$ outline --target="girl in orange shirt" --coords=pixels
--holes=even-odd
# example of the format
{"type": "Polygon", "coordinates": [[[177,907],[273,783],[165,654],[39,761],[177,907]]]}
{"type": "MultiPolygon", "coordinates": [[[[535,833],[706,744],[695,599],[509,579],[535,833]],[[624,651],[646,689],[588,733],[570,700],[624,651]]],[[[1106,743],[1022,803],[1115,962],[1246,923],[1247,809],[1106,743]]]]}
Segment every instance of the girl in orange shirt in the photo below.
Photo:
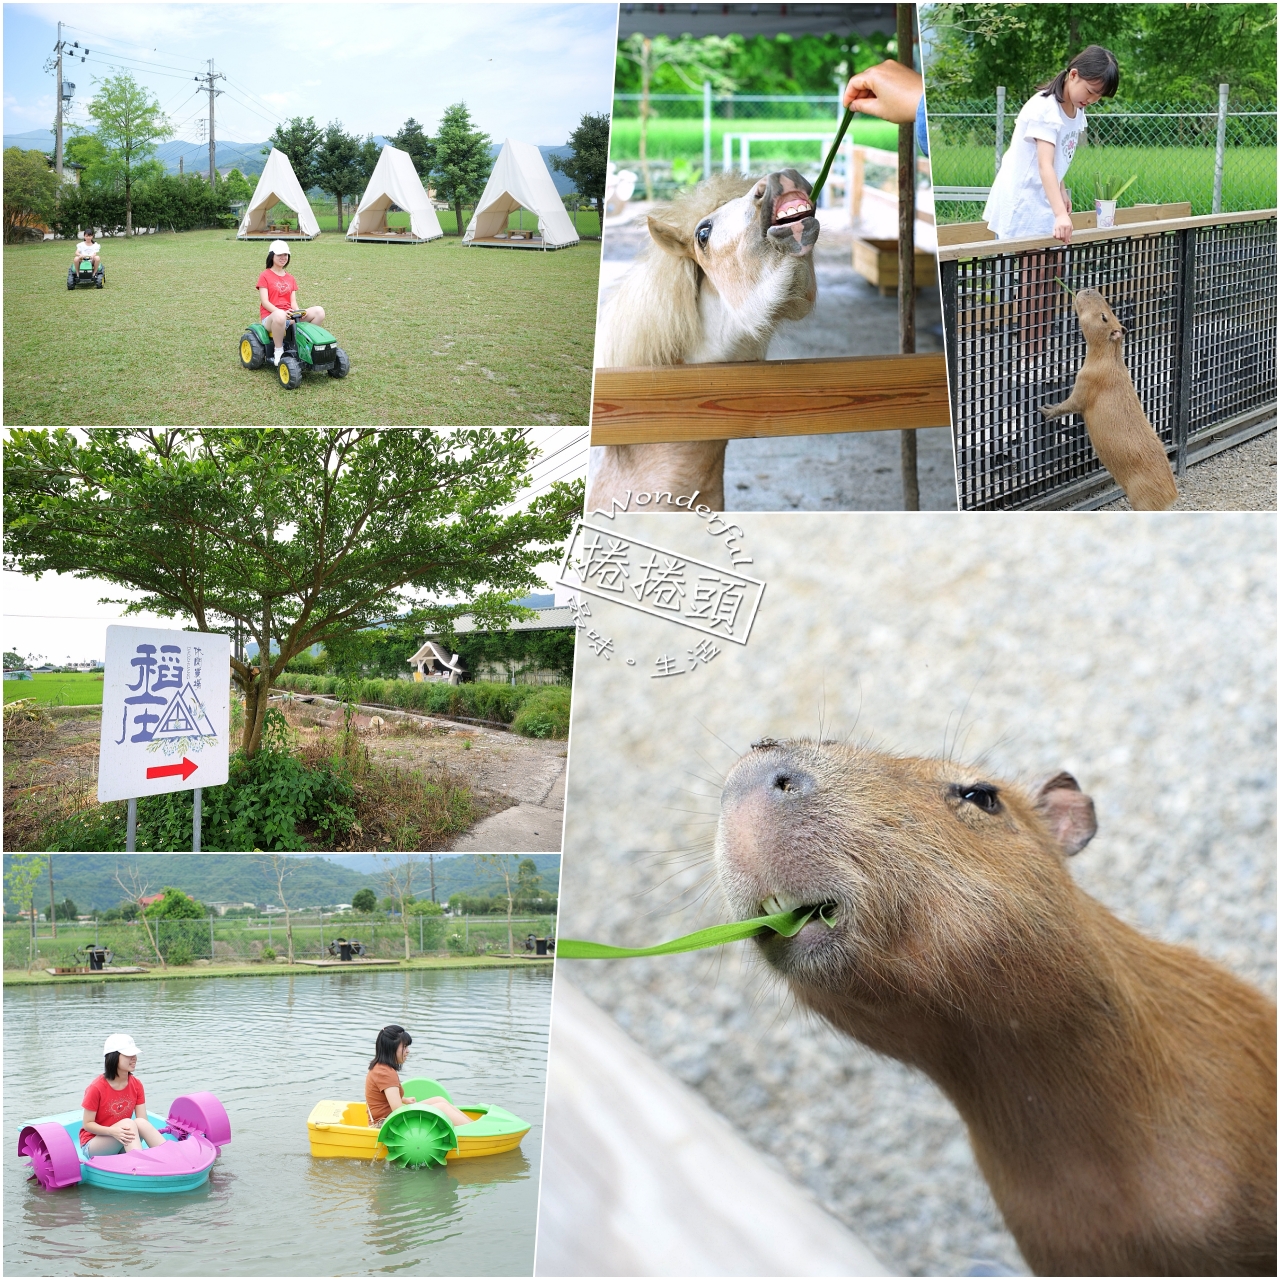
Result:
{"type": "Polygon", "coordinates": [[[412,1038],[403,1027],[393,1024],[383,1028],[377,1035],[374,1058],[370,1063],[365,1085],[366,1103],[372,1127],[378,1127],[395,1110],[405,1105],[420,1101],[432,1106],[446,1116],[455,1128],[471,1122],[471,1118],[440,1096],[421,1099],[402,1095],[400,1078],[397,1070],[407,1059],[412,1038]]]}

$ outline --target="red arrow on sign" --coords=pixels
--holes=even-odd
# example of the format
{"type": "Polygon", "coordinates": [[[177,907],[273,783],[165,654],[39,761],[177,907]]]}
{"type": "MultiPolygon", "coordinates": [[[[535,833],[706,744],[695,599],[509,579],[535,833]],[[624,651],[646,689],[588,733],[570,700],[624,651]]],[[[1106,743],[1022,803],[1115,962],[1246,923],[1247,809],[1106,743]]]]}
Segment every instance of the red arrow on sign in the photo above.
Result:
{"type": "Polygon", "coordinates": [[[146,770],[146,777],[150,779],[181,775],[185,781],[199,766],[184,756],[180,764],[153,767],[146,770]]]}

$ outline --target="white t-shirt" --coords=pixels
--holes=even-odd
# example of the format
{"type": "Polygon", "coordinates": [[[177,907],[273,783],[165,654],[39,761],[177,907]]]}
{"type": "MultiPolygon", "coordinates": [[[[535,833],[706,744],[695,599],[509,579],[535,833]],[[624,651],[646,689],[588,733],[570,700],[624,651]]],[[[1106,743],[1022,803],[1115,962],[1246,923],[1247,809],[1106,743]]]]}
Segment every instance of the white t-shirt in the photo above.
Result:
{"type": "Polygon", "coordinates": [[[1052,236],[1055,219],[1039,173],[1037,141],[1042,140],[1055,144],[1054,171],[1059,183],[1066,173],[1086,124],[1085,111],[1078,107],[1074,118],[1068,117],[1054,96],[1037,92],[1019,112],[1012,140],[1002,160],[983,213],[990,230],[1000,239],[1052,236]]]}
{"type": "Polygon", "coordinates": [[[88,258],[89,259],[96,255],[100,255],[100,247],[95,241],[87,244],[81,240],[77,244],[75,257],[77,261],[88,258]]]}

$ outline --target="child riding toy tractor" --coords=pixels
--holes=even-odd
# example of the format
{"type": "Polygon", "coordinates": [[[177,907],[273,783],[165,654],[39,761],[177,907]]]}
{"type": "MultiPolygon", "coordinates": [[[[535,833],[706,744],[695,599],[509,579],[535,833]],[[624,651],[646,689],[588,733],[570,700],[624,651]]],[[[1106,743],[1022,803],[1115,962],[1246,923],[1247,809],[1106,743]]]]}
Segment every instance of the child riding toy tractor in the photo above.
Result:
{"type": "MultiPolygon", "coordinates": [[[[283,349],[276,371],[281,386],[285,389],[294,389],[300,385],[304,372],[326,372],[330,377],[343,378],[349,373],[350,360],[333,335],[320,326],[300,319],[303,311],[293,311],[285,331],[283,349]]],[[[242,366],[247,369],[256,369],[270,363],[274,344],[269,332],[260,321],[250,325],[240,340],[239,353],[242,366]]]]}
{"type": "Polygon", "coordinates": [[[74,291],[79,285],[94,286],[99,289],[104,288],[105,278],[105,267],[99,265],[95,271],[93,261],[89,258],[80,258],[68,268],[67,279],[67,287],[69,291],[74,291]]]}

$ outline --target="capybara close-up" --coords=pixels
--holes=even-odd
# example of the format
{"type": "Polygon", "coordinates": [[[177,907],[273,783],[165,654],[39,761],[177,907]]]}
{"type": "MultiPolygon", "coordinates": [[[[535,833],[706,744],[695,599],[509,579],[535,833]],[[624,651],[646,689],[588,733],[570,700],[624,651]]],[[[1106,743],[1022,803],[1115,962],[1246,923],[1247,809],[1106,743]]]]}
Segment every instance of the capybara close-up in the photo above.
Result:
{"type": "Polygon", "coordinates": [[[1276,1274],[1276,1030],[1274,1005],[1254,988],[1189,949],[1154,941],[1129,926],[1075,884],[1065,865],[1097,831],[1093,802],[1064,771],[1027,790],[951,760],[905,757],[833,742],[765,740],[740,759],[725,779],[716,844],[716,865],[727,899],[741,918],[811,905],[835,904],[790,939],[767,933],[758,945],[801,1003],[868,1047],[925,1072],[961,1112],[979,1165],[1009,1229],[1036,1274],[1149,1275],[1276,1274]]]}

